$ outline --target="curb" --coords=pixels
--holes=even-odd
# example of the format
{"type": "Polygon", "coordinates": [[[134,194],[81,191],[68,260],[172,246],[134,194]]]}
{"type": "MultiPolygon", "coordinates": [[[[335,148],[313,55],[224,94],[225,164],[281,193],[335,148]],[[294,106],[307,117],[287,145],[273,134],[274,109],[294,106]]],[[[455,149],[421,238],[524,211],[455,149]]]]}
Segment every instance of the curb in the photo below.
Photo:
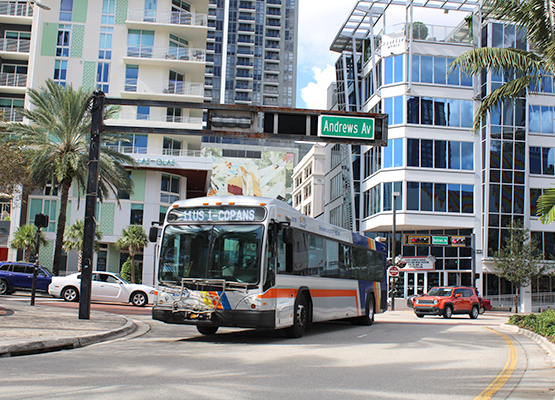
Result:
{"type": "Polygon", "coordinates": [[[499,326],[512,332],[524,335],[530,338],[535,342],[550,355],[550,361],[555,362],[555,344],[552,343],[544,337],[533,332],[527,329],[522,328],[515,325],[503,324],[499,326]]]}
{"type": "Polygon", "coordinates": [[[127,321],[123,326],[112,330],[96,334],[87,335],[80,337],[54,338],[50,337],[38,340],[22,341],[18,341],[0,346],[0,358],[7,357],[34,354],[72,349],[82,347],[101,342],[129,335],[137,330],[137,325],[130,319],[124,316],[120,316],[127,321]]]}

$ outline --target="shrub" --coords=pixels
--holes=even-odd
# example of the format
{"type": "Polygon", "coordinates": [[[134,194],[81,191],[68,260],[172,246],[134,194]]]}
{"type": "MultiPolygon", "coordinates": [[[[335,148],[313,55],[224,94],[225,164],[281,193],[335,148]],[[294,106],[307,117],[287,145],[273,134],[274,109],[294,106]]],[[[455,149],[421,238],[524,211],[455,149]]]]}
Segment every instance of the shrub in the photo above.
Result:
{"type": "Polygon", "coordinates": [[[514,315],[509,318],[509,324],[515,325],[532,331],[551,340],[555,340],[555,310],[547,310],[539,314],[519,315],[514,315]]]}
{"type": "MultiPolygon", "coordinates": [[[[131,260],[129,256],[127,260],[126,260],[122,266],[121,273],[122,278],[129,282],[131,281],[131,260]]],[[[137,284],[141,284],[142,282],[140,278],[141,274],[138,263],[136,261],[135,266],[135,280],[137,284]]]]}

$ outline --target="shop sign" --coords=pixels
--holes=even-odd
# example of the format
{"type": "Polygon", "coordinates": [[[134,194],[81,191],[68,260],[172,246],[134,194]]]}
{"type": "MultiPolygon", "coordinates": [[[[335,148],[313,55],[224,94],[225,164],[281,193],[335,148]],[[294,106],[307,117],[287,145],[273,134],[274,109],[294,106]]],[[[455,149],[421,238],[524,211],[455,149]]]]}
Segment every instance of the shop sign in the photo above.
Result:
{"type": "Polygon", "coordinates": [[[154,166],[175,166],[176,164],[176,160],[174,159],[152,158],[146,157],[148,158],[137,158],[136,161],[139,165],[154,166]]]}
{"type": "Polygon", "coordinates": [[[435,271],[435,264],[436,258],[430,255],[426,257],[402,257],[401,262],[406,265],[400,271],[407,272],[435,271]]]}

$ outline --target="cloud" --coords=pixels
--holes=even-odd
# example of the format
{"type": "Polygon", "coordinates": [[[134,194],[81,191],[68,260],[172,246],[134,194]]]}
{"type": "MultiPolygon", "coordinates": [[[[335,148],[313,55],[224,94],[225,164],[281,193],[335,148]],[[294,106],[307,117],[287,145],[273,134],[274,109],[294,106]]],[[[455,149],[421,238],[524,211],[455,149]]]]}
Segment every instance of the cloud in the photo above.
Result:
{"type": "Polygon", "coordinates": [[[301,89],[301,98],[305,103],[307,108],[312,109],[327,109],[327,90],[330,84],[335,81],[335,67],[329,64],[323,69],[316,67],[312,67],[312,71],[315,82],[309,82],[306,86],[301,89]]]}

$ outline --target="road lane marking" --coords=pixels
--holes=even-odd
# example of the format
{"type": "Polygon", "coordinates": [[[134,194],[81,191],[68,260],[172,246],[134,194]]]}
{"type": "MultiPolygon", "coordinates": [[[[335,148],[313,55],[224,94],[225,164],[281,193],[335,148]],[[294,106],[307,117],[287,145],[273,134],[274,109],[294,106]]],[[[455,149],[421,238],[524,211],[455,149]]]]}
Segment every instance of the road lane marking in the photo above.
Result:
{"type": "Polygon", "coordinates": [[[507,344],[509,351],[508,358],[504,368],[501,372],[487,388],[477,396],[474,400],[487,400],[492,398],[504,385],[510,377],[514,370],[516,366],[517,360],[517,353],[516,348],[514,344],[509,337],[490,328],[487,327],[485,328],[499,335],[504,339],[507,344]]]}

